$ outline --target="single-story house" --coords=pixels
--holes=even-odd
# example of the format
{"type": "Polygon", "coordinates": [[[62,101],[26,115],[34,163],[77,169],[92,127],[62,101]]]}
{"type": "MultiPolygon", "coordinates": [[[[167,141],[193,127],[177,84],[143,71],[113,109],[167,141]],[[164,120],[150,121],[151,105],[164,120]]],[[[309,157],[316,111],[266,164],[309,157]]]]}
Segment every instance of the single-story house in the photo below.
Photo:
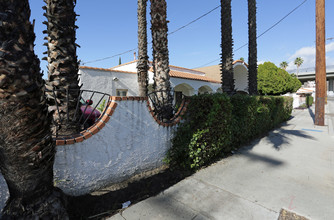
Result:
{"type": "MultiPolygon", "coordinates": [[[[139,92],[137,78],[137,60],[135,60],[130,62],[113,67],[109,69],[84,66],[79,67],[79,71],[80,85],[82,85],[82,89],[103,92],[113,96],[138,96],[139,92]]],[[[221,92],[221,80],[219,79],[213,78],[203,71],[170,65],[170,80],[172,88],[175,93],[180,92],[186,96],[190,96],[198,94],[221,92]]],[[[247,91],[248,71],[247,65],[241,61],[236,61],[234,64],[235,76],[237,85],[243,85],[238,87],[238,90],[247,91]]],[[[153,80],[152,63],[149,61],[149,69],[148,73],[149,83],[148,90],[152,91],[153,80]]]]}
{"type": "MultiPolygon", "coordinates": [[[[241,60],[235,60],[233,63],[234,74],[235,86],[235,90],[238,91],[248,92],[248,64],[241,60]]],[[[221,78],[220,69],[221,69],[220,65],[212,65],[214,66],[210,66],[198,68],[194,69],[205,73],[207,77],[209,77],[220,82],[221,84],[221,78]]]]}

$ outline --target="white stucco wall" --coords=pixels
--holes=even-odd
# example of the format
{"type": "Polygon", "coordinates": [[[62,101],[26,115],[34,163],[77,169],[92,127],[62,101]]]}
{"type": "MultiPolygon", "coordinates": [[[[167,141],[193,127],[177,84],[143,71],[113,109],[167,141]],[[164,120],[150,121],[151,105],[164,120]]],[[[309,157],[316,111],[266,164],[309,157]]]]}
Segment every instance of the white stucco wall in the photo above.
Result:
{"type": "MultiPolygon", "coordinates": [[[[147,109],[146,101],[119,101],[116,109],[104,128],[90,138],[83,142],[70,145],[57,146],[57,150],[54,167],[54,176],[57,187],[61,188],[64,192],[70,195],[81,195],[93,191],[109,184],[121,182],[135,175],[146,171],[155,169],[163,165],[163,159],[171,145],[171,141],[175,127],[167,127],[159,126],[147,109]]],[[[0,175],[0,210],[3,208],[8,197],[8,188],[1,174],[0,175]]]]}
{"type": "Polygon", "coordinates": [[[235,65],[234,63],[234,71],[235,89],[238,91],[243,91],[248,92],[248,70],[245,65],[240,63],[236,63],[235,65]]]}
{"type": "Polygon", "coordinates": [[[137,77],[136,73],[128,73],[113,71],[109,71],[90,69],[79,69],[80,79],[80,84],[83,84],[82,89],[91,90],[108,93],[109,95],[116,96],[116,89],[128,89],[128,96],[138,96],[139,91],[138,86],[137,77]],[[113,80],[115,76],[118,80],[117,81],[113,80]]]}
{"type": "Polygon", "coordinates": [[[84,142],[71,145],[58,146],[55,163],[55,177],[60,188],[66,193],[72,195],[81,195],[97,189],[109,184],[123,181],[134,175],[160,167],[163,163],[162,161],[166,153],[170,146],[170,140],[173,133],[172,128],[163,127],[158,125],[149,112],[145,102],[137,101],[120,101],[115,111],[110,120],[103,129],[84,142]]]}
{"type": "Polygon", "coordinates": [[[221,87],[221,84],[217,83],[206,82],[204,81],[192,80],[180,78],[175,78],[173,77],[170,79],[171,85],[173,88],[178,85],[185,83],[191,86],[194,90],[194,94],[190,94],[190,95],[194,95],[198,93],[198,89],[203,86],[209,86],[214,92],[219,88],[221,87]]]}

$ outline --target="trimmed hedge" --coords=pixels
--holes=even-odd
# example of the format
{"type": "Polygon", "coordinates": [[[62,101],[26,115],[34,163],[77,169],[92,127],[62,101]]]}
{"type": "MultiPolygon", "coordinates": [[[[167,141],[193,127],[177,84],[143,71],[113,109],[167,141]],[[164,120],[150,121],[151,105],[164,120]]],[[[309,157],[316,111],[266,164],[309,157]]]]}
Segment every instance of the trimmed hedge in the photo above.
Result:
{"type": "Polygon", "coordinates": [[[218,158],[227,155],[234,149],[267,132],[281,123],[289,119],[292,111],[292,104],[293,100],[291,97],[257,96],[236,95],[229,97],[224,94],[206,94],[202,95],[196,95],[192,97],[186,113],[184,116],[184,123],[180,124],[176,133],[172,141],[172,146],[169,150],[165,161],[172,167],[179,167],[194,170],[209,164],[218,158]]]}
{"type": "Polygon", "coordinates": [[[313,105],[313,96],[309,95],[307,95],[306,98],[306,103],[307,107],[309,107],[313,105]]]}
{"type": "Polygon", "coordinates": [[[291,75],[286,71],[282,69],[277,67],[274,63],[269,62],[265,62],[265,63],[259,65],[258,68],[258,88],[259,94],[266,95],[264,94],[271,95],[279,95],[284,94],[289,92],[293,93],[297,91],[301,86],[302,85],[300,81],[293,75],[291,75]]]}

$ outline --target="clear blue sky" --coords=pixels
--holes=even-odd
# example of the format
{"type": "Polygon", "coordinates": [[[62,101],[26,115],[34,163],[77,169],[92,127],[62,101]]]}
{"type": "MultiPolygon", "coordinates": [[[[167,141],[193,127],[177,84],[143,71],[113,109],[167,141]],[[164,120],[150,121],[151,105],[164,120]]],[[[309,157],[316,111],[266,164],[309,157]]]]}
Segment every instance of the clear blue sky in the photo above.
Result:
{"type": "MultiPolygon", "coordinates": [[[[115,55],[137,47],[137,0],[124,0],[120,1],[110,0],[82,1],[78,0],[75,11],[80,15],[76,24],[80,27],[77,31],[77,43],[82,46],[77,51],[78,57],[83,63],[94,60],[115,55]]],[[[298,56],[303,57],[305,61],[302,67],[314,67],[315,25],[315,0],[308,0],[305,4],[265,35],[258,39],[258,62],[271,61],[278,65],[282,60],[291,63],[289,68],[294,69],[292,62],[298,56]]],[[[170,64],[190,68],[202,66],[220,58],[220,8],[207,16],[174,34],[169,36],[170,64]]],[[[205,1],[193,0],[168,0],[167,5],[168,9],[169,31],[173,31],[195,19],[219,5],[220,1],[209,0],[205,1]]],[[[270,27],[297,6],[305,0],[257,0],[258,11],[257,15],[258,29],[258,35],[270,27]]],[[[234,49],[248,42],[247,17],[247,0],[233,0],[232,4],[234,49]]],[[[32,14],[31,19],[36,19],[35,30],[36,34],[35,51],[39,58],[43,57],[45,49],[42,31],[47,27],[41,23],[47,19],[42,16],[43,12],[41,8],[45,2],[41,0],[30,0],[32,14]]],[[[326,38],[334,37],[334,13],[330,13],[334,8],[334,0],[326,0],[326,38]]],[[[90,66],[108,68],[118,64],[119,56],[103,61],[84,64],[90,66]]],[[[334,40],[328,40],[327,65],[334,65],[334,40]]],[[[248,46],[234,52],[234,59],[244,58],[248,61],[248,46]]],[[[133,61],[133,52],[121,55],[122,63],[133,61]]],[[[42,61],[41,68],[46,72],[46,62],[42,61]]],[[[150,17],[148,8],[148,25],[150,26],[150,17]]],[[[218,60],[208,65],[219,64],[218,60]]],[[[148,35],[150,40],[150,30],[148,26],[148,35]]],[[[153,57],[150,49],[149,58],[153,57]]]]}

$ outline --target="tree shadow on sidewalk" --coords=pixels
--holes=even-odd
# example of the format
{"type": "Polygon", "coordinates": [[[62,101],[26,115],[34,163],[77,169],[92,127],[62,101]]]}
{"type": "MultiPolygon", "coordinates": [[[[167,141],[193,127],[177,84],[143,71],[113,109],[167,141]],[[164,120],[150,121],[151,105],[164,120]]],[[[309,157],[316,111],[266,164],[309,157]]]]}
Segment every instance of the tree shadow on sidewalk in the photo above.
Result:
{"type": "Polygon", "coordinates": [[[298,137],[312,140],[316,140],[315,138],[307,134],[306,132],[298,130],[292,130],[281,128],[274,131],[273,131],[268,135],[266,140],[272,143],[274,148],[279,151],[280,150],[284,147],[290,146],[290,144],[292,137],[298,137]]]}
{"type": "Polygon", "coordinates": [[[310,108],[312,107],[308,107],[308,109],[309,113],[313,120],[313,123],[315,123],[315,115],[312,109],[310,108]]]}
{"type": "Polygon", "coordinates": [[[239,154],[241,156],[246,157],[251,160],[254,161],[258,161],[266,163],[270,166],[276,167],[274,166],[280,166],[284,164],[284,162],[280,160],[278,160],[274,158],[273,157],[260,155],[253,152],[249,151],[249,149],[246,150],[239,154]]]}
{"type": "MultiPolygon", "coordinates": [[[[283,123],[282,123],[280,127],[272,130],[271,131],[252,141],[251,144],[241,149],[242,155],[248,157],[253,160],[257,160],[268,163],[269,165],[276,166],[283,165],[283,162],[271,157],[259,155],[250,151],[262,141],[266,141],[267,143],[272,144],[272,147],[278,151],[282,150],[284,148],[293,146],[290,144],[293,137],[298,137],[311,140],[315,140],[317,139],[303,131],[299,130],[292,130],[295,126],[288,121],[283,123]]],[[[290,120],[294,118],[293,115],[290,120]]]]}
{"type": "Polygon", "coordinates": [[[270,166],[280,166],[284,165],[284,162],[274,157],[266,155],[263,155],[253,152],[252,149],[263,141],[267,142],[270,146],[272,144],[273,148],[278,151],[282,150],[283,148],[292,147],[291,143],[292,137],[298,137],[312,140],[316,140],[315,138],[309,135],[304,131],[288,129],[292,127],[287,121],[281,125],[281,127],[271,131],[265,135],[252,141],[250,145],[240,148],[240,150],[237,154],[240,156],[246,157],[253,161],[257,161],[266,163],[270,166]]]}

